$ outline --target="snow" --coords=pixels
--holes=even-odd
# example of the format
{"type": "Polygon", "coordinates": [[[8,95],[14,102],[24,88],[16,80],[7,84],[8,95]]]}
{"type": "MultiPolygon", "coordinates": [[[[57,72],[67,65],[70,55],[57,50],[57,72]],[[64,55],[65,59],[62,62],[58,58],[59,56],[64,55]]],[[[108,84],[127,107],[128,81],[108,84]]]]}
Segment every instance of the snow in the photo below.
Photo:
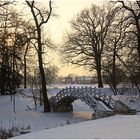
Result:
{"type": "MultiPolygon", "coordinates": [[[[89,106],[77,99],[73,104],[73,108],[75,112],[67,113],[43,113],[43,108],[38,106],[38,108],[35,112],[34,107],[34,103],[32,97],[31,89],[29,88],[25,90],[21,89],[18,89],[18,92],[23,93],[16,96],[16,113],[13,112],[13,105],[10,99],[10,96],[0,96],[0,127],[9,128],[13,126],[26,126],[24,127],[31,126],[31,133],[20,135],[12,138],[15,139],[39,139],[43,138],[48,139],[50,138],[55,139],[57,138],[62,139],[62,138],[67,139],[84,139],[82,138],[91,139],[103,138],[112,139],[116,139],[127,138],[125,139],[134,138],[132,139],[140,138],[140,132],[139,134],[140,126],[140,114],[134,115],[117,115],[110,117],[100,119],[96,120],[91,120],[93,116],[93,110],[91,110],[89,106]]],[[[140,101],[134,96],[119,95],[112,97],[117,100],[120,100],[135,109],[140,110],[140,101]]],[[[61,87],[50,87],[49,92],[49,97],[59,92],[64,86],[63,84],[61,87]]],[[[108,88],[107,88],[101,90],[105,90],[108,91],[108,88]]],[[[80,85],[75,85],[78,86],[80,85]]]]}
{"type": "Polygon", "coordinates": [[[34,133],[35,132],[27,134],[15,137],[13,138],[20,139],[25,138],[32,139],[36,138],[37,139],[43,138],[48,139],[84,139],[82,138],[91,139],[97,139],[101,138],[108,139],[127,139],[134,138],[132,139],[140,138],[140,132],[139,134],[140,126],[140,116],[138,115],[132,115],[134,116],[126,115],[116,115],[116,116],[100,119],[91,121],[83,122],[76,124],[68,125],[54,128],[34,133]]]}
{"type": "Polygon", "coordinates": [[[40,108],[39,107],[37,111],[34,110],[33,98],[28,98],[20,95],[16,96],[16,97],[16,113],[13,112],[13,105],[11,101],[10,100],[10,96],[0,96],[0,121],[2,122],[2,126],[0,126],[1,127],[7,128],[12,127],[13,123],[13,121],[16,126],[22,126],[22,125],[26,126],[30,125],[32,131],[36,131],[48,128],[56,127],[57,126],[66,125],[68,120],[69,120],[70,123],[76,123],[82,121],[89,120],[89,118],[80,118],[75,116],[71,113],[43,113],[42,110],[44,109],[40,108]],[[28,110],[27,105],[32,109],[33,110],[28,110]]]}
{"type": "Polygon", "coordinates": [[[99,110],[103,110],[103,108],[108,111],[114,111],[110,109],[103,103],[104,102],[98,101],[99,103],[97,109],[99,110]]]}
{"type": "Polygon", "coordinates": [[[115,96],[112,96],[113,99],[118,100],[119,100],[127,105],[128,106],[132,108],[130,109],[134,109],[139,112],[140,112],[140,101],[139,97],[138,97],[135,95],[119,95],[115,96]]]}

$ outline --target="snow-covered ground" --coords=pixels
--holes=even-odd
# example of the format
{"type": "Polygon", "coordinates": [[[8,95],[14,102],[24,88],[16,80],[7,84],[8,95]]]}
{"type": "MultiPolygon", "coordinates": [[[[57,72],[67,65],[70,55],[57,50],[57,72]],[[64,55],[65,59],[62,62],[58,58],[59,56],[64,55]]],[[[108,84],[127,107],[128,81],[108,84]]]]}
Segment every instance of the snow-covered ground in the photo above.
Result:
{"type": "MultiPolygon", "coordinates": [[[[93,111],[88,107],[85,103],[78,100],[73,103],[75,112],[71,113],[43,113],[42,108],[38,106],[38,108],[35,112],[34,107],[34,103],[32,98],[19,94],[16,97],[16,113],[13,112],[13,106],[10,100],[10,96],[0,96],[0,127],[6,128],[10,128],[13,126],[26,127],[30,125],[31,129],[31,133],[26,134],[14,137],[18,139],[22,138],[22,139],[26,138],[30,139],[31,138],[39,138],[37,139],[44,138],[46,139],[51,138],[60,138],[58,139],[65,138],[65,139],[72,138],[80,138],[78,139],[87,138],[95,138],[93,139],[100,138],[140,138],[140,132],[139,134],[140,126],[140,114],[134,115],[116,115],[111,117],[95,120],[91,120],[93,111]]],[[[140,110],[140,103],[134,95],[133,101],[131,96],[119,96],[117,97],[113,97],[127,103],[128,105],[140,110]]],[[[32,96],[31,89],[27,89],[23,91],[20,89],[18,90],[22,92],[27,95],[32,96]]],[[[58,93],[56,92],[62,88],[50,88],[50,95],[58,93]]]]}
{"type": "Polygon", "coordinates": [[[85,122],[81,122],[81,123],[63,126],[37,132],[35,132],[15,137],[16,138],[18,139],[23,138],[33,139],[35,138],[39,139],[41,138],[50,139],[48,138],[55,139],[84,139],[82,138],[91,139],[100,139],[98,138],[106,139],[104,138],[111,139],[123,139],[123,138],[127,139],[134,138],[132,139],[140,138],[140,132],[139,134],[140,128],[140,115],[135,115],[131,116],[127,115],[118,115],[110,117],[96,120],[94,120],[85,122]]]}
{"type": "MultiPolygon", "coordinates": [[[[54,127],[65,125],[69,122],[70,123],[76,123],[82,121],[89,120],[89,118],[78,118],[80,117],[72,114],[74,113],[43,113],[42,108],[40,106],[36,112],[34,109],[33,99],[31,98],[24,97],[20,95],[18,96],[16,96],[16,113],[14,113],[13,109],[13,105],[11,101],[10,100],[10,96],[0,96],[0,121],[2,122],[0,127],[6,128],[10,128],[13,126],[11,125],[23,127],[22,126],[23,124],[26,128],[29,124],[31,127],[31,131],[36,131],[44,129],[48,129],[54,127]],[[27,107],[29,107],[33,110],[28,110],[30,109],[27,107]]],[[[88,109],[88,106],[87,107],[88,109]]]]}

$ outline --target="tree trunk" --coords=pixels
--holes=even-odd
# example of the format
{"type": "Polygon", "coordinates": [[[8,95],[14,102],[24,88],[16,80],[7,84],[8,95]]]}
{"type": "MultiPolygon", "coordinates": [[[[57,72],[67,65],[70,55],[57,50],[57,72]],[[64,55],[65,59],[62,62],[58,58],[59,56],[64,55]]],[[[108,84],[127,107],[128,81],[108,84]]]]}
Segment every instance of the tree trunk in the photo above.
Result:
{"type": "Polygon", "coordinates": [[[24,88],[27,88],[26,80],[27,82],[26,77],[27,77],[26,74],[27,74],[26,71],[26,56],[24,56],[24,88]]]}
{"type": "Polygon", "coordinates": [[[138,43],[138,47],[137,49],[138,51],[139,61],[140,63],[140,34],[139,32],[137,39],[138,43]]]}
{"type": "Polygon", "coordinates": [[[50,112],[50,106],[49,101],[47,95],[46,81],[45,76],[43,65],[42,58],[42,54],[40,53],[38,53],[39,64],[39,68],[40,72],[41,80],[42,91],[44,106],[44,112],[50,112]]]}
{"type": "Polygon", "coordinates": [[[117,95],[116,86],[116,47],[115,45],[113,52],[113,58],[112,71],[111,81],[112,83],[112,87],[115,95],[117,95]]]}
{"type": "Polygon", "coordinates": [[[138,45],[137,48],[139,59],[139,63],[140,61],[140,30],[139,17],[135,17],[136,26],[137,30],[137,41],[138,45]]]}
{"type": "Polygon", "coordinates": [[[27,60],[26,59],[29,46],[29,42],[28,41],[27,46],[25,50],[24,59],[24,88],[27,88],[27,60]]]}
{"type": "Polygon", "coordinates": [[[40,74],[41,80],[42,92],[44,107],[44,112],[50,112],[50,106],[47,94],[46,81],[45,74],[43,66],[42,51],[41,35],[41,32],[39,28],[38,29],[38,59],[40,74]]]}
{"type": "Polygon", "coordinates": [[[98,65],[96,70],[97,72],[98,85],[99,88],[103,87],[103,84],[101,71],[101,67],[102,66],[98,65]]]}

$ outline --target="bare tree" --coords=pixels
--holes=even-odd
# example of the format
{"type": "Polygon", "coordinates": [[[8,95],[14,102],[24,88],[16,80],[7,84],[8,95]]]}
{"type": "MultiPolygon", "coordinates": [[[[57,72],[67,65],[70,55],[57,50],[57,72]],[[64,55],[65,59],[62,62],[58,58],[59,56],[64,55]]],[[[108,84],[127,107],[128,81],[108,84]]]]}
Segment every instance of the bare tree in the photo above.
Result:
{"type": "Polygon", "coordinates": [[[126,45],[124,50],[120,51],[125,55],[121,55],[117,54],[118,62],[120,63],[125,75],[127,82],[127,83],[132,84],[132,86],[136,87],[139,93],[139,97],[140,95],[140,89],[139,85],[140,85],[139,81],[139,77],[140,69],[138,53],[136,48],[137,44],[137,40],[135,39],[135,35],[133,34],[127,34],[127,45],[126,45]]]}
{"type": "Polygon", "coordinates": [[[42,87],[42,91],[44,106],[44,112],[49,112],[50,110],[50,105],[48,100],[47,93],[46,82],[44,69],[43,64],[43,57],[42,59],[43,50],[42,33],[42,29],[43,25],[47,23],[49,20],[52,13],[52,5],[50,0],[49,5],[49,11],[47,10],[48,11],[42,10],[42,11],[38,8],[36,7],[35,2],[36,1],[26,1],[26,2],[30,9],[35,23],[36,29],[36,35],[37,35],[36,39],[37,43],[37,47],[38,59],[40,74],[42,87]]]}
{"type": "Polygon", "coordinates": [[[1,8],[5,8],[5,6],[12,4],[16,1],[14,0],[1,0],[0,2],[0,6],[1,8]]]}
{"type": "Polygon", "coordinates": [[[13,100],[13,106],[15,112],[15,98],[16,90],[15,90],[19,85],[21,78],[20,69],[21,71],[22,62],[21,58],[22,50],[24,46],[24,35],[25,35],[21,27],[22,25],[22,21],[20,13],[17,13],[15,9],[12,7],[14,9],[12,9],[7,6],[6,8],[1,9],[0,22],[0,32],[1,30],[0,39],[0,52],[1,60],[2,64],[0,64],[2,71],[0,71],[1,77],[0,83],[3,83],[0,88],[4,95],[5,94],[11,93],[11,100],[13,100]]]}
{"type": "Polygon", "coordinates": [[[140,62],[140,1],[134,0],[136,1],[120,1],[120,0],[116,2],[121,3],[122,7],[123,8],[127,10],[128,12],[128,13],[127,17],[130,22],[134,28],[131,28],[134,30],[129,31],[132,33],[136,36],[137,40],[137,48],[139,59],[140,62]]]}
{"type": "Polygon", "coordinates": [[[48,66],[49,67],[45,68],[45,73],[46,81],[47,85],[53,84],[57,77],[58,71],[59,70],[57,66],[53,65],[55,66],[50,66],[52,65],[48,66]]]}
{"type": "Polygon", "coordinates": [[[15,2],[13,1],[7,1],[4,0],[0,1],[0,72],[1,76],[0,81],[0,88],[1,94],[7,94],[5,93],[6,91],[4,90],[8,88],[6,87],[10,87],[10,80],[8,75],[12,74],[11,73],[11,70],[9,62],[9,49],[7,49],[7,45],[8,45],[6,40],[8,36],[8,27],[11,28],[11,25],[9,25],[9,21],[7,20],[11,20],[11,12],[9,12],[8,6],[13,4],[15,2]],[[8,79],[8,80],[5,79],[9,78],[8,79]]]}
{"type": "MultiPolygon", "coordinates": [[[[128,46],[130,42],[129,39],[130,39],[127,34],[127,30],[128,31],[130,27],[130,23],[125,20],[125,12],[126,11],[122,10],[118,12],[115,19],[110,28],[109,33],[107,36],[107,38],[105,44],[105,55],[103,63],[103,69],[106,74],[107,77],[105,79],[107,78],[109,83],[109,84],[113,90],[114,94],[117,94],[117,86],[121,81],[123,78],[123,70],[121,70],[121,67],[119,63],[118,62],[118,58],[119,56],[123,56],[124,58],[124,52],[127,50],[128,52],[128,46]]],[[[105,75],[104,76],[105,78],[105,75]]]]}
{"type": "Polygon", "coordinates": [[[102,8],[92,5],[90,9],[85,9],[78,14],[76,18],[74,18],[71,22],[72,32],[68,33],[66,37],[66,41],[64,42],[63,49],[64,47],[63,52],[66,63],[67,62],[78,65],[79,66],[83,66],[90,69],[91,70],[96,70],[97,75],[98,79],[98,87],[103,87],[102,74],[102,57],[104,49],[105,41],[110,27],[118,10],[117,8],[112,8],[108,7],[106,8],[102,7],[102,8]]]}
{"type": "MultiPolygon", "coordinates": [[[[34,40],[35,36],[35,27],[31,24],[28,22],[23,21],[22,25],[23,27],[24,34],[23,38],[24,42],[24,46],[23,61],[23,67],[24,71],[23,69],[24,77],[24,88],[27,88],[27,66],[28,68],[27,63],[28,59],[26,58],[29,56],[29,52],[33,50],[31,50],[34,46],[32,44],[32,40],[34,40]]],[[[30,60],[32,56],[30,54],[30,60]]]]}

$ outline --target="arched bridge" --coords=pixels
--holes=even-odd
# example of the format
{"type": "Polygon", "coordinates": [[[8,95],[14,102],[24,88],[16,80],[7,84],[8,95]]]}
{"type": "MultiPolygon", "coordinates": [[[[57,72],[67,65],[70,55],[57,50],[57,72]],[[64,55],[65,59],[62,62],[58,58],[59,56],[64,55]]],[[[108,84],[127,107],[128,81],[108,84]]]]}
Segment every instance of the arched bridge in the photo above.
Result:
{"type": "Polygon", "coordinates": [[[71,103],[75,100],[80,99],[80,100],[85,102],[86,104],[90,106],[90,108],[94,110],[95,111],[100,109],[101,110],[105,110],[103,111],[109,110],[113,110],[115,106],[116,102],[111,96],[112,95],[107,95],[106,92],[104,92],[99,89],[91,87],[85,87],[78,88],[74,87],[70,87],[68,88],[63,89],[55,96],[51,97],[50,102],[51,106],[54,111],[58,111],[60,109],[57,109],[63,106],[63,109],[65,106],[68,110],[68,106],[69,107],[71,111],[71,103]]]}
{"type": "Polygon", "coordinates": [[[114,100],[111,96],[111,94],[110,94],[105,91],[100,89],[101,88],[85,87],[80,87],[82,88],[76,87],[70,87],[68,88],[62,89],[56,96],[52,96],[50,99],[50,103],[52,110],[56,112],[59,111],[71,111],[73,110],[72,106],[72,102],[75,100],[79,99],[84,102],[88,105],[89,105],[91,109],[92,109],[96,112],[97,111],[112,112],[115,110],[115,111],[128,112],[128,111],[131,112],[132,110],[127,106],[121,102],[119,101],[114,100]]]}

